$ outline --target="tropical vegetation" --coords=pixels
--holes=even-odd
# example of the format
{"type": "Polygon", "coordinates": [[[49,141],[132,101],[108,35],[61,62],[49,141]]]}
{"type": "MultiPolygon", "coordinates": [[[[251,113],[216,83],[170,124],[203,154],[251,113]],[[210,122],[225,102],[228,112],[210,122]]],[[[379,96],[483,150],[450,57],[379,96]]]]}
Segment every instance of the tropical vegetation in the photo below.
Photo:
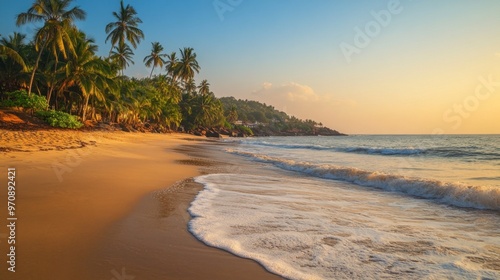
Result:
{"type": "MultiPolygon", "coordinates": [[[[31,39],[24,34],[14,33],[6,37],[0,34],[0,106],[24,108],[55,126],[77,128],[81,122],[88,126],[100,123],[108,123],[132,130],[145,128],[161,132],[180,129],[191,131],[202,128],[216,128],[235,129],[238,121],[274,124],[295,121],[283,113],[272,110],[268,106],[260,108],[251,102],[244,104],[231,99],[218,99],[211,90],[209,81],[204,80],[196,84],[195,77],[201,70],[195,50],[189,47],[167,52],[157,40],[151,41],[151,53],[142,59],[145,67],[152,68],[149,77],[140,79],[126,76],[124,70],[134,62],[134,51],[146,37],[141,28],[142,21],[134,7],[121,1],[117,11],[110,14],[110,23],[102,27],[107,36],[106,41],[111,44],[108,55],[104,57],[98,55],[98,47],[92,38],[76,26],[75,22],[85,20],[86,12],[69,0],[34,0],[31,6],[17,16],[16,25],[34,24],[38,26],[31,39]]],[[[250,134],[248,127],[240,128],[250,134]]]]}

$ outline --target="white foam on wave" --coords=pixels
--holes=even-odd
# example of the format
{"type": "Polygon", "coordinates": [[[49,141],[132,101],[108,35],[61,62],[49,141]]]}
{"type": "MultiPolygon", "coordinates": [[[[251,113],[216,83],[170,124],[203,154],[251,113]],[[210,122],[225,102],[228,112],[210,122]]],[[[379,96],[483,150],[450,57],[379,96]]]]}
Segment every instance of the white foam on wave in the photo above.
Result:
{"type": "Polygon", "coordinates": [[[480,216],[475,212],[443,207],[424,200],[416,200],[348,185],[343,183],[311,178],[273,177],[239,174],[213,174],[195,178],[196,182],[204,184],[205,189],[199,193],[189,210],[193,218],[189,224],[189,230],[199,239],[209,245],[221,248],[240,256],[256,260],[270,271],[291,279],[358,279],[375,278],[398,279],[438,279],[451,277],[455,279],[500,278],[500,269],[497,265],[500,261],[500,230],[496,225],[500,224],[500,216],[485,211],[480,216]]]}
{"type": "Polygon", "coordinates": [[[350,167],[314,164],[306,162],[301,162],[258,154],[253,153],[229,150],[230,152],[249,157],[265,162],[271,163],[283,169],[293,171],[305,173],[314,176],[327,179],[341,180],[368,187],[373,187],[384,190],[403,193],[423,198],[432,199],[454,206],[474,208],[479,209],[500,210],[500,188],[493,186],[474,186],[458,183],[453,183],[427,179],[413,178],[403,176],[388,174],[381,172],[373,172],[350,167]]]}

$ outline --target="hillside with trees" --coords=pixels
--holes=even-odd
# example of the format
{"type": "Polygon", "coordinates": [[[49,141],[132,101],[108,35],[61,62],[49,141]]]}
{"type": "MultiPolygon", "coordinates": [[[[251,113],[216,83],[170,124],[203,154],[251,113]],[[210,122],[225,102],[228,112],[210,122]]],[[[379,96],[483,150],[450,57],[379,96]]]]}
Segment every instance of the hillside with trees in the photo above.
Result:
{"type": "Polygon", "coordinates": [[[343,134],[329,128],[324,127],[322,123],[318,123],[312,120],[301,120],[293,116],[289,116],[284,112],[276,110],[273,106],[267,105],[256,101],[236,99],[233,97],[224,97],[219,99],[223,105],[226,119],[232,124],[241,125],[251,128],[254,135],[259,136],[269,136],[273,135],[280,136],[302,136],[313,135],[336,136],[342,136],[343,134]]]}

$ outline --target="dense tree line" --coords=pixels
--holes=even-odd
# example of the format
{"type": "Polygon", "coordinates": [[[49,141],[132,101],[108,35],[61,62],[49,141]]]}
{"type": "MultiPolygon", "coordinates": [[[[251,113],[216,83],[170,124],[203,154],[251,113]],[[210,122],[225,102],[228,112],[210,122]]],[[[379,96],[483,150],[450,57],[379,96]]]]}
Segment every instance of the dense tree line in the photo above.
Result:
{"type": "Polygon", "coordinates": [[[177,52],[166,53],[162,45],[156,41],[151,42],[151,52],[141,61],[151,69],[149,77],[140,79],[124,76],[124,69],[135,63],[133,59],[134,51],[146,36],[140,28],[142,21],[133,7],[121,1],[118,10],[110,15],[111,22],[103,27],[111,46],[107,57],[97,56],[98,47],[93,39],[76,27],[75,21],[85,20],[86,12],[77,6],[72,6],[72,0],[35,0],[28,10],[17,15],[16,25],[35,23],[39,25],[32,39],[15,32],[7,36],[0,35],[0,107],[24,107],[32,113],[38,110],[37,115],[52,124],[64,127],[78,128],[84,123],[89,124],[99,122],[116,124],[134,129],[151,128],[157,131],[176,130],[180,128],[190,131],[217,128],[226,131],[233,129],[248,135],[252,135],[251,127],[262,135],[271,134],[317,134],[318,124],[311,120],[303,121],[255,101],[246,101],[227,98],[217,99],[211,89],[207,79],[195,84],[195,75],[201,70],[195,51],[190,47],[182,48],[177,52]],[[153,75],[155,69],[162,69],[159,75],[153,75]]]}
{"type": "Polygon", "coordinates": [[[17,16],[17,26],[35,22],[40,25],[32,39],[23,34],[17,33],[0,37],[0,100],[8,100],[20,94],[13,95],[8,93],[24,90],[28,96],[36,95],[45,97],[47,109],[52,109],[79,116],[81,121],[100,121],[139,126],[149,123],[167,129],[175,129],[183,125],[187,130],[197,126],[216,126],[224,124],[223,108],[210,89],[210,84],[205,80],[198,85],[195,84],[195,74],[201,71],[193,48],[183,48],[169,54],[164,53],[164,47],[158,42],[151,42],[151,53],[143,59],[143,63],[152,70],[148,78],[140,79],[130,78],[124,75],[124,69],[135,63],[133,59],[134,51],[145,37],[139,26],[142,22],[134,8],[121,2],[118,11],[112,13],[113,20],[103,28],[107,34],[106,41],[112,43],[108,57],[97,56],[98,47],[92,39],[76,27],[75,21],[85,19],[87,13],[77,6],[72,6],[72,0],[36,0],[27,10],[17,16]],[[153,77],[154,69],[163,69],[162,73],[153,77]]]}

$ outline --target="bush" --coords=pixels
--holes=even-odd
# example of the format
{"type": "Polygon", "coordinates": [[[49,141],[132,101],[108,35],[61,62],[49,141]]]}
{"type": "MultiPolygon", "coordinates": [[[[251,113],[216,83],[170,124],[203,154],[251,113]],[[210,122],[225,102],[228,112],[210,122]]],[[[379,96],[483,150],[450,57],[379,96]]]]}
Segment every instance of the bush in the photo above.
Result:
{"type": "Polygon", "coordinates": [[[226,120],[225,122],[224,120],[223,126],[224,128],[229,130],[233,128],[233,125],[226,120]]]}
{"type": "Polygon", "coordinates": [[[66,113],[58,111],[51,110],[49,111],[40,111],[36,112],[36,116],[47,122],[50,125],[54,127],[68,128],[75,129],[82,127],[83,125],[82,123],[78,121],[77,117],[66,113]]]}
{"type": "Polygon", "coordinates": [[[25,109],[31,109],[35,111],[44,110],[49,106],[45,97],[33,94],[29,97],[25,90],[19,90],[13,92],[7,93],[8,99],[0,102],[0,106],[5,107],[21,107],[25,109]]]}
{"type": "Polygon", "coordinates": [[[241,125],[236,125],[235,127],[238,131],[242,132],[247,135],[251,136],[254,135],[253,131],[248,127],[241,125]]]}

